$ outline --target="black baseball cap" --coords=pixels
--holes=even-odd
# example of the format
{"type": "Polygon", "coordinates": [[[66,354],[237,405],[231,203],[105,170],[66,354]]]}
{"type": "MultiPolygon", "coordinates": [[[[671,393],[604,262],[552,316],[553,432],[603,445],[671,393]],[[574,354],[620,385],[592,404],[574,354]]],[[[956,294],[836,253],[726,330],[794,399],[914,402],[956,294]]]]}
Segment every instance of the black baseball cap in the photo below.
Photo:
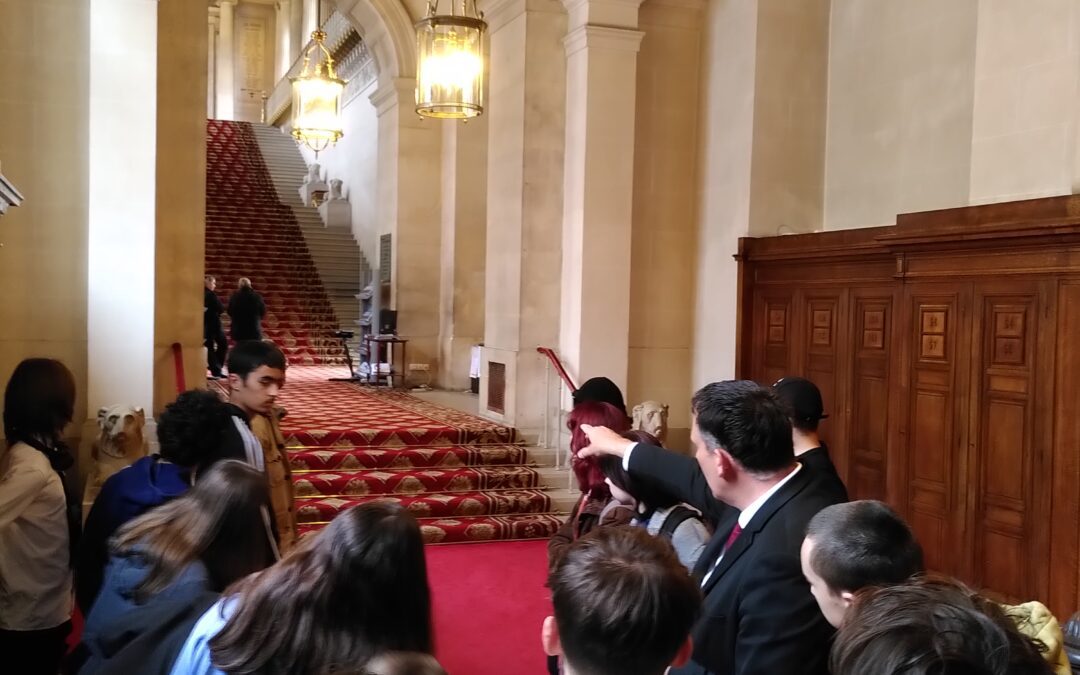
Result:
{"type": "Polygon", "coordinates": [[[786,377],[779,380],[773,385],[773,389],[785,406],[789,408],[793,420],[809,424],[815,424],[820,420],[829,417],[824,412],[822,397],[819,389],[812,381],[799,377],[786,377]]]}

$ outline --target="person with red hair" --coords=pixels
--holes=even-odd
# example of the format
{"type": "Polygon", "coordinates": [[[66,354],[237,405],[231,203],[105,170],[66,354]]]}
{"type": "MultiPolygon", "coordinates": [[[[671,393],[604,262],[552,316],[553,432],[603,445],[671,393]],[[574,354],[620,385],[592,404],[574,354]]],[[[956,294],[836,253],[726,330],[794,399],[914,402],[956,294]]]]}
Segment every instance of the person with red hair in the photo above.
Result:
{"type": "Polygon", "coordinates": [[[585,401],[576,405],[570,413],[567,424],[570,434],[571,466],[582,494],[567,520],[556,534],[552,536],[548,543],[549,563],[552,567],[564,549],[572,542],[598,526],[627,525],[633,517],[633,510],[612,499],[597,457],[580,457],[580,451],[590,443],[580,425],[604,426],[620,432],[628,430],[630,425],[625,413],[609,403],[594,401],[585,401]]]}

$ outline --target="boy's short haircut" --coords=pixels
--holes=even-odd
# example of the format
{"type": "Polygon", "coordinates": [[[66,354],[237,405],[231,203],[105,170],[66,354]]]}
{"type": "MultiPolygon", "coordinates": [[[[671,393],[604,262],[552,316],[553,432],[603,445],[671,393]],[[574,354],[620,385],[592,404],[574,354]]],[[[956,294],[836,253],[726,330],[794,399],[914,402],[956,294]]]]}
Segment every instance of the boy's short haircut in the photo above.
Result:
{"type": "Polygon", "coordinates": [[[810,561],[813,571],[835,592],[855,592],[867,587],[899,584],[924,571],[923,552],[908,524],[892,509],[880,501],[864,500],[832,505],[818,512],[809,522],[806,535],[813,543],[810,561]]]}
{"type": "Polygon", "coordinates": [[[278,347],[271,343],[259,340],[247,340],[239,342],[229,351],[226,364],[229,374],[235,374],[244,380],[252,372],[263,366],[267,366],[284,371],[287,365],[285,356],[278,347]]]}
{"type": "Polygon", "coordinates": [[[556,626],[565,659],[575,672],[584,675],[657,675],[664,673],[686,641],[701,611],[702,597],[699,586],[690,576],[667,541],[652,537],[643,527],[597,528],[571,544],[550,574],[548,584],[552,591],[556,626]]]}

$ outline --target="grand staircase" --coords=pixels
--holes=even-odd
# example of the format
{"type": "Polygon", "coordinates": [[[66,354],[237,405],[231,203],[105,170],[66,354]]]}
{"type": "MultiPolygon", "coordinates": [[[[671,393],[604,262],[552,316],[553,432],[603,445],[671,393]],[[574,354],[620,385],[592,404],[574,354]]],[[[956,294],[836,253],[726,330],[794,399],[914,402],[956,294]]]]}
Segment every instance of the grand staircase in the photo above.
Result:
{"type": "Polygon", "coordinates": [[[344,364],[344,351],[340,341],[332,334],[344,326],[330,300],[293,210],[280,201],[258,147],[251,123],[208,120],[207,133],[206,273],[217,277],[219,294],[225,305],[241,277],[250,277],[254,289],[262,295],[267,305],[267,315],[263,322],[263,335],[279,346],[293,365],[344,364]]]}
{"type": "Polygon", "coordinates": [[[360,304],[357,297],[362,285],[372,279],[372,271],[350,228],[325,225],[318,210],[302,203],[299,192],[308,168],[294,140],[275,127],[261,124],[251,124],[254,135],[280,202],[290,208],[298,224],[334,312],[343,328],[354,331],[355,335],[349,344],[355,356],[359,348],[360,332],[357,328],[360,317],[360,304]]]}

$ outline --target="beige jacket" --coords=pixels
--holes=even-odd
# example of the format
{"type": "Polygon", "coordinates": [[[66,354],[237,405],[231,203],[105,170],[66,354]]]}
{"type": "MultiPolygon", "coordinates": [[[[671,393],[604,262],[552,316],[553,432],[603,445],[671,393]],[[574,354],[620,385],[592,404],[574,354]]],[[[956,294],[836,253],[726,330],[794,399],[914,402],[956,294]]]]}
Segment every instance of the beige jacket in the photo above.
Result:
{"type": "Polygon", "coordinates": [[[1064,635],[1057,619],[1041,602],[1031,601],[1020,605],[1010,606],[1004,605],[1003,610],[1015,623],[1022,633],[1042,643],[1046,649],[1044,655],[1047,661],[1053,668],[1056,675],[1071,675],[1071,671],[1064,648],[1064,635]]]}
{"type": "Polygon", "coordinates": [[[295,543],[297,534],[292,474],[285,445],[285,440],[280,428],[280,419],[286,414],[283,408],[275,408],[271,417],[263,415],[254,415],[251,420],[251,430],[259,441],[264,451],[265,469],[269,485],[271,504],[278,535],[278,546],[281,556],[285,555],[295,543]]]}

